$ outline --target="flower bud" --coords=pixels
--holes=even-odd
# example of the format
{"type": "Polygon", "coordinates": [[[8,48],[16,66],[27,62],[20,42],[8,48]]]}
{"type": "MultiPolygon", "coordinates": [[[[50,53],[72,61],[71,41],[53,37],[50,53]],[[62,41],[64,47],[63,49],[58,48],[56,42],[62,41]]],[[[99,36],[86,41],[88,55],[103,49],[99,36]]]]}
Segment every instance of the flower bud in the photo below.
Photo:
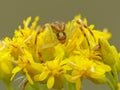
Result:
{"type": "Polygon", "coordinates": [[[100,38],[99,40],[100,50],[102,54],[102,58],[104,63],[110,65],[110,66],[114,64],[115,64],[115,57],[112,49],[108,41],[104,38],[100,38]]]}

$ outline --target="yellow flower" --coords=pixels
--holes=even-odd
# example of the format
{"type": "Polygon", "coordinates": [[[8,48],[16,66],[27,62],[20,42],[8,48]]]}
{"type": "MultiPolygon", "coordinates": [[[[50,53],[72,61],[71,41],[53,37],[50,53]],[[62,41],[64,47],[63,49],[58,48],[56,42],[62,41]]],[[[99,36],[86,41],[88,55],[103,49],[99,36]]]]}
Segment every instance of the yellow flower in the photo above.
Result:
{"type": "Polygon", "coordinates": [[[96,50],[100,48],[98,47],[96,47],[90,50],[88,49],[80,49],[73,51],[74,54],[72,55],[78,55],[82,57],[86,58],[90,60],[102,60],[101,53],[99,50],[96,50]]]}
{"type": "Polygon", "coordinates": [[[31,54],[31,53],[26,50],[24,50],[24,54],[20,56],[16,62],[17,66],[14,68],[12,72],[13,74],[11,78],[11,81],[17,73],[21,71],[23,71],[28,81],[32,84],[33,84],[33,80],[32,79],[35,74],[41,73],[42,67],[43,66],[39,63],[35,63],[31,54]]]}
{"type": "Polygon", "coordinates": [[[76,90],[79,90],[81,86],[80,85],[81,81],[78,81],[82,78],[87,78],[96,83],[104,83],[106,82],[106,78],[105,73],[110,71],[111,69],[109,66],[102,63],[98,61],[95,62],[91,60],[89,60],[86,58],[78,56],[73,56],[69,58],[70,62],[69,60],[68,65],[72,68],[72,72],[71,75],[66,75],[66,77],[68,81],[76,83],[76,90]]]}
{"type": "Polygon", "coordinates": [[[0,41],[0,78],[7,84],[11,83],[10,82],[10,78],[12,73],[11,73],[13,68],[12,64],[11,60],[12,62],[13,58],[10,53],[9,49],[6,47],[6,43],[4,41],[0,41]]]}
{"type": "Polygon", "coordinates": [[[103,29],[103,31],[97,30],[93,30],[94,35],[97,41],[98,41],[100,37],[103,38],[107,39],[107,40],[111,38],[112,36],[113,35],[109,32],[108,31],[107,29],[103,29]]]}
{"type": "Polygon", "coordinates": [[[29,17],[25,20],[23,20],[23,29],[20,25],[16,31],[15,29],[14,36],[11,38],[7,37],[3,40],[5,41],[0,41],[0,70],[3,72],[0,72],[0,78],[6,80],[5,76],[7,75],[10,79],[11,74],[11,70],[13,75],[12,74],[11,81],[15,76],[16,74],[22,72],[22,73],[26,78],[31,85],[36,84],[33,82],[39,82],[37,83],[43,84],[43,83],[47,85],[48,89],[62,89],[66,80],[63,80],[66,78],[68,83],[75,83],[76,89],[76,90],[80,90],[82,81],[82,79],[86,78],[94,82],[95,83],[106,83],[111,84],[111,88],[112,87],[112,83],[118,83],[117,76],[117,70],[120,71],[120,57],[115,47],[110,45],[108,41],[107,40],[111,37],[111,33],[110,33],[106,30],[102,31],[98,31],[94,29],[94,25],[87,25],[87,19],[85,18],[82,19],[80,15],[77,15],[75,18],[62,26],[56,24],[55,28],[58,28],[55,30],[53,29],[52,24],[48,23],[41,26],[37,25],[37,23],[40,17],[36,17],[34,21],[30,25],[31,19],[31,17],[29,17]],[[108,78],[106,77],[106,71],[110,75],[112,76],[108,78]],[[12,68],[12,63],[14,63],[15,68],[12,68]],[[63,30],[60,29],[62,28],[63,30]]]}
{"type": "Polygon", "coordinates": [[[18,56],[23,54],[23,48],[27,48],[30,52],[31,50],[31,53],[34,53],[35,52],[34,48],[35,50],[34,43],[35,45],[35,40],[36,32],[38,32],[34,30],[38,29],[36,25],[37,25],[38,17],[36,17],[34,22],[32,23],[31,27],[28,27],[31,20],[31,17],[28,17],[26,21],[25,19],[24,22],[23,20],[24,26],[23,30],[20,25],[19,28],[19,30],[15,30],[13,38],[11,39],[7,37],[6,37],[4,41],[8,44],[7,45],[9,48],[11,52],[11,56],[12,55],[16,58],[18,58],[18,56]]]}
{"type": "Polygon", "coordinates": [[[58,57],[58,59],[56,56],[55,60],[51,61],[48,61],[44,64],[43,65],[44,68],[41,74],[35,75],[34,79],[36,80],[34,81],[42,81],[47,80],[47,85],[48,89],[55,88],[60,89],[58,88],[63,88],[63,76],[66,71],[64,67],[65,62],[64,61],[60,61],[62,60],[58,57]]]}
{"type": "Polygon", "coordinates": [[[119,74],[120,70],[120,59],[119,54],[115,46],[112,45],[111,47],[111,51],[112,50],[115,61],[115,65],[118,72],[119,74]]]}
{"type": "Polygon", "coordinates": [[[115,59],[116,57],[114,53],[113,54],[113,49],[109,43],[105,38],[100,38],[99,41],[100,49],[102,56],[103,62],[106,64],[110,65],[114,65],[115,63],[115,59]]]}

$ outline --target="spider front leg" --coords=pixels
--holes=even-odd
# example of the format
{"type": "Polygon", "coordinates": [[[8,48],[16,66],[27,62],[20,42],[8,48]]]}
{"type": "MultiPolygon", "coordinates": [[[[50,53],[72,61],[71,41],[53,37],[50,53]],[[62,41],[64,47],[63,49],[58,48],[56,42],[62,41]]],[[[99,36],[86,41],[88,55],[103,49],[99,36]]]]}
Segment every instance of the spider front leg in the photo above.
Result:
{"type": "Polygon", "coordinates": [[[83,28],[86,28],[92,36],[95,42],[96,42],[95,37],[93,33],[90,29],[86,24],[82,25],[85,27],[83,28]]]}
{"type": "Polygon", "coordinates": [[[79,27],[82,33],[86,40],[89,47],[90,49],[90,43],[85,32],[82,27],[79,27]]]}
{"type": "Polygon", "coordinates": [[[45,26],[44,24],[41,28],[40,26],[40,29],[36,32],[35,41],[35,45],[36,45],[38,40],[37,39],[37,38],[42,31],[44,30],[45,26]]]}
{"type": "Polygon", "coordinates": [[[95,42],[96,41],[93,33],[87,25],[88,24],[86,24],[80,19],[78,20],[76,20],[77,25],[78,24],[81,31],[86,40],[89,47],[90,49],[90,45],[91,46],[87,35],[84,29],[83,28],[83,27],[88,30],[88,31],[93,38],[95,42]]]}
{"type": "Polygon", "coordinates": [[[87,29],[92,36],[95,41],[94,33],[93,35],[93,33],[90,29],[87,24],[86,24],[80,19],[75,21],[80,25],[81,26],[82,26],[87,29]]]}
{"type": "MultiPolygon", "coordinates": [[[[37,48],[38,35],[44,30],[45,26],[44,24],[36,33],[35,40],[35,44],[37,48]]],[[[36,50],[36,48],[35,47],[35,51],[37,51],[37,52],[39,59],[40,63],[44,63],[43,57],[42,56],[42,52],[41,54],[40,50],[36,50]]]]}

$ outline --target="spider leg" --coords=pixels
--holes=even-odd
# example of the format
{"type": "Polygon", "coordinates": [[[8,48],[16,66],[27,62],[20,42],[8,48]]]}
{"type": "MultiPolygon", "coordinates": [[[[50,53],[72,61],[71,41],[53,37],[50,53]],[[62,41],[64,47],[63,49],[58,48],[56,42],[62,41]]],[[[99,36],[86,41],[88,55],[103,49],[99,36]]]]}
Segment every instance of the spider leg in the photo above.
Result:
{"type": "Polygon", "coordinates": [[[41,31],[40,30],[36,33],[35,40],[35,46],[37,43],[37,37],[40,33],[41,31]]]}
{"type": "Polygon", "coordinates": [[[44,61],[42,57],[42,53],[39,51],[38,50],[38,54],[40,62],[40,63],[44,63],[44,61]]]}
{"type": "Polygon", "coordinates": [[[95,41],[94,33],[93,35],[93,33],[90,29],[87,24],[86,24],[80,19],[75,21],[81,26],[85,26],[83,27],[86,28],[90,33],[93,37],[95,41]]]}
{"type": "Polygon", "coordinates": [[[95,40],[96,42],[95,37],[93,33],[88,26],[84,24],[83,26],[89,31],[92,36],[94,40],[94,42],[95,40]]]}
{"type": "Polygon", "coordinates": [[[90,47],[90,43],[85,32],[84,31],[82,27],[80,27],[80,29],[86,40],[89,47],[90,47]]]}
{"type": "MultiPolygon", "coordinates": [[[[38,37],[39,34],[43,31],[46,26],[44,24],[37,32],[35,38],[35,43],[34,41],[35,45],[37,45],[38,37]]],[[[42,63],[44,62],[44,61],[42,57],[42,55],[40,51],[38,49],[37,53],[41,64],[42,63]]]]}
{"type": "Polygon", "coordinates": [[[45,26],[44,24],[37,32],[35,38],[35,45],[36,45],[38,40],[37,39],[38,35],[44,30],[45,26]]]}
{"type": "Polygon", "coordinates": [[[78,24],[81,31],[86,39],[87,42],[90,49],[90,42],[89,41],[86,33],[82,27],[86,28],[92,36],[95,42],[95,38],[93,33],[87,25],[80,19],[78,20],[76,20],[77,25],[78,24]]]}

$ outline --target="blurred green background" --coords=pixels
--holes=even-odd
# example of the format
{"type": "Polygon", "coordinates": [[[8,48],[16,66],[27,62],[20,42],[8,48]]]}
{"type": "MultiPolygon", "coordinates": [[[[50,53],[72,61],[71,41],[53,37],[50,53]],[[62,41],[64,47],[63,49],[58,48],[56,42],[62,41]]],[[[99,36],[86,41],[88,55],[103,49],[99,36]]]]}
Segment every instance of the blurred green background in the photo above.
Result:
{"type": "MultiPolygon", "coordinates": [[[[120,34],[120,10],[119,12],[120,6],[120,0],[0,0],[0,38],[2,39],[6,36],[12,36],[14,31],[14,30],[18,28],[18,25],[22,25],[22,20],[29,16],[32,16],[33,18],[36,16],[40,16],[40,18],[41,18],[39,23],[41,24],[49,22],[58,21],[62,21],[66,22],[69,20],[73,19],[74,16],[80,14],[88,19],[88,23],[91,24],[95,24],[95,28],[98,29],[102,30],[104,28],[108,28],[109,30],[113,35],[113,36],[110,42],[113,44],[120,50],[120,42],[119,38],[120,34]]],[[[84,83],[83,88],[82,90],[105,90],[109,90],[107,86],[105,85],[97,85],[93,84],[89,81],[86,81],[85,79],[84,83]]],[[[1,83],[0,84],[0,90],[6,90],[5,86],[1,83]]]]}

